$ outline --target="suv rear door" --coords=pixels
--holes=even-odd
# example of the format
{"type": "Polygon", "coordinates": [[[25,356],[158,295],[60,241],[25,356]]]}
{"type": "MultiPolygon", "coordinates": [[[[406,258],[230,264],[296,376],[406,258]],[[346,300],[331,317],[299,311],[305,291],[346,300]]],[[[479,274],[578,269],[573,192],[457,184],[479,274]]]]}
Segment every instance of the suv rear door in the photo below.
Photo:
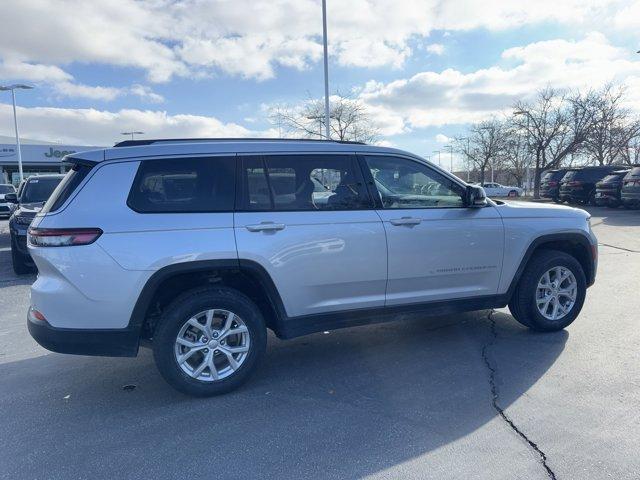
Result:
{"type": "Polygon", "coordinates": [[[363,157],[366,175],[370,172],[370,180],[377,188],[381,202],[378,212],[383,221],[388,243],[388,277],[386,306],[492,295],[497,293],[502,266],[504,243],[504,230],[501,218],[495,207],[468,208],[463,205],[464,187],[424,164],[408,158],[382,155],[367,155],[363,157]]]}
{"type": "Polygon", "coordinates": [[[297,316],[358,308],[381,307],[384,303],[387,269],[386,241],[383,226],[373,207],[373,202],[368,193],[354,154],[306,154],[296,153],[258,156],[240,154],[241,164],[239,195],[236,202],[235,231],[239,258],[255,261],[265,268],[278,289],[288,316],[297,316]]]}

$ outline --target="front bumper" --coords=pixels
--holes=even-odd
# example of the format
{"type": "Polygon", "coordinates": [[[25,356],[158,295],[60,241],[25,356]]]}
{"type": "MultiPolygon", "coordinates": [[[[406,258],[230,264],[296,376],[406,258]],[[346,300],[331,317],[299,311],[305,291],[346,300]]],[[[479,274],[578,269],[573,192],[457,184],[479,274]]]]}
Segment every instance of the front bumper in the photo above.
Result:
{"type": "Polygon", "coordinates": [[[72,329],[52,327],[48,322],[35,319],[30,310],[27,321],[29,333],[37,343],[46,349],[55,352],[69,354],[96,356],[133,357],[137,355],[139,344],[139,329],[72,329]]]}

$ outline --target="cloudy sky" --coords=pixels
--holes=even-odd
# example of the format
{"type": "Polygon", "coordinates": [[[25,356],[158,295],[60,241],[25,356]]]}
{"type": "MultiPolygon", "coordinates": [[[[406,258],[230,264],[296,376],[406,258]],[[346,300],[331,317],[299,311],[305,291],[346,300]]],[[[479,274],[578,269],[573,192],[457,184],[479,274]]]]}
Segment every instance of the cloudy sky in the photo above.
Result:
{"type": "MultiPolygon", "coordinates": [[[[72,143],[109,145],[121,139],[120,132],[129,129],[143,130],[150,137],[275,135],[265,113],[271,105],[296,102],[323,94],[322,69],[321,15],[320,0],[113,0],[96,2],[81,0],[4,0],[0,33],[0,83],[23,81],[36,85],[38,89],[18,93],[21,130],[24,137],[72,143]]],[[[426,156],[446,143],[450,136],[463,132],[467,123],[502,114],[513,102],[548,84],[565,88],[594,87],[612,81],[627,84],[630,104],[640,112],[640,35],[640,0],[540,0],[525,2],[518,0],[328,0],[331,89],[352,93],[366,103],[386,142],[426,156]]],[[[0,136],[13,134],[9,93],[0,91],[0,136]]]]}

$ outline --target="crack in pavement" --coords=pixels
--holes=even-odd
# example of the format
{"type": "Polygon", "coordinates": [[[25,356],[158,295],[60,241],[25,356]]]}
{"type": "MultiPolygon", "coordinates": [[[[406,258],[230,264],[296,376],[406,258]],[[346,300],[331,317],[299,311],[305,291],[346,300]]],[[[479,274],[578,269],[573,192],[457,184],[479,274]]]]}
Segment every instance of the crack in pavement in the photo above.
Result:
{"type": "Polygon", "coordinates": [[[640,251],[617,246],[609,244],[603,243],[598,243],[599,246],[604,246],[615,249],[621,250],[626,252],[635,253],[640,253],[640,251]]]}
{"type": "Polygon", "coordinates": [[[557,480],[555,473],[550,467],[547,462],[547,455],[540,449],[536,443],[529,439],[527,435],[520,430],[513,421],[497,403],[499,395],[495,381],[496,369],[489,360],[487,353],[488,348],[494,345],[497,339],[497,334],[495,320],[493,317],[495,311],[491,310],[488,316],[490,323],[491,337],[491,341],[482,346],[482,358],[489,372],[489,381],[492,397],[492,406],[511,429],[515,431],[536,453],[540,458],[541,463],[546,471],[549,478],[553,480],[557,480]]]}

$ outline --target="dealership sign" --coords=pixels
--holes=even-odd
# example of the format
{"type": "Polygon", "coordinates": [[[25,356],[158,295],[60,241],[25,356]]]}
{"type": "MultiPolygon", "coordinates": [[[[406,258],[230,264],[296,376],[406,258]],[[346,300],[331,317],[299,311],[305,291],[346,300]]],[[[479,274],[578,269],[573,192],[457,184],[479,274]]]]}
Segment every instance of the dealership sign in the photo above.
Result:
{"type": "MultiPolygon", "coordinates": [[[[83,151],[98,149],[102,147],[90,146],[64,145],[34,145],[29,144],[21,146],[22,161],[26,164],[38,164],[59,163],[64,156],[83,151]]],[[[0,164],[12,164],[17,161],[17,150],[15,144],[0,144],[0,164]]]]}

